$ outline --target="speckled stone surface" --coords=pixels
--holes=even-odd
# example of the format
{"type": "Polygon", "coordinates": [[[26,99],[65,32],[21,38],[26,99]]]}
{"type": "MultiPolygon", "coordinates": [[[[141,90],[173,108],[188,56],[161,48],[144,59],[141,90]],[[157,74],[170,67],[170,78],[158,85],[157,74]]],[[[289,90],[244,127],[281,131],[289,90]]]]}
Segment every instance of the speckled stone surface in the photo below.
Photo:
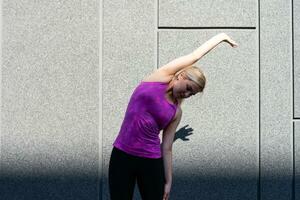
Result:
{"type": "Polygon", "coordinates": [[[300,11],[300,1],[293,1],[294,3],[293,10],[294,8],[294,21],[293,19],[294,25],[294,56],[294,85],[294,114],[296,118],[300,119],[300,11]]]}
{"type": "Polygon", "coordinates": [[[19,199],[34,199],[39,200],[53,199],[57,200],[78,199],[85,200],[97,199],[99,195],[99,149],[101,145],[99,141],[99,101],[99,51],[99,2],[94,0],[40,1],[27,1],[5,0],[2,5],[2,71],[1,144],[1,190],[0,199],[6,200],[19,199]]]}
{"type": "Polygon", "coordinates": [[[295,160],[294,158],[295,164],[295,198],[296,200],[300,199],[300,144],[300,122],[298,121],[297,120],[294,124],[294,131],[295,145],[294,150],[295,160]]]}
{"type": "Polygon", "coordinates": [[[292,29],[291,11],[292,7],[291,2],[287,1],[260,1],[260,69],[261,73],[260,108],[261,123],[260,124],[261,135],[260,140],[261,144],[260,153],[261,166],[260,175],[261,173],[260,191],[261,199],[266,200],[279,200],[292,199],[292,172],[293,168],[292,151],[293,146],[292,117],[292,45],[291,41],[292,29]]]}
{"type": "Polygon", "coordinates": [[[159,14],[159,26],[162,27],[256,27],[257,23],[258,13],[258,2],[255,0],[245,0],[241,1],[229,0],[187,0],[189,1],[181,0],[159,0],[158,6],[159,14]]]}
{"type": "MultiPolygon", "coordinates": [[[[108,200],[108,164],[112,148],[112,144],[118,133],[131,95],[138,83],[155,69],[180,56],[190,53],[217,33],[225,32],[240,44],[235,50],[223,42],[195,64],[203,69],[207,77],[207,86],[203,94],[194,96],[184,102],[182,120],[177,129],[173,149],[173,181],[170,200],[228,199],[232,200],[249,199],[274,200],[300,199],[299,176],[300,93],[299,42],[299,14],[300,5],[298,1],[260,1],[250,0],[242,1],[166,0],[144,1],[118,0],[113,1],[77,0],[29,1],[3,0],[2,5],[2,33],[1,44],[2,52],[1,75],[1,120],[0,199],[13,200],[41,199],[46,200],[108,200]],[[292,6],[294,2],[294,53],[292,46],[292,6]],[[295,167],[295,184],[293,189],[293,163],[295,167]],[[193,29],[180,29],[180,27],[190,27],[193,29]]],[[[133,200],[141,198],[136,184],[133,200]]]]}

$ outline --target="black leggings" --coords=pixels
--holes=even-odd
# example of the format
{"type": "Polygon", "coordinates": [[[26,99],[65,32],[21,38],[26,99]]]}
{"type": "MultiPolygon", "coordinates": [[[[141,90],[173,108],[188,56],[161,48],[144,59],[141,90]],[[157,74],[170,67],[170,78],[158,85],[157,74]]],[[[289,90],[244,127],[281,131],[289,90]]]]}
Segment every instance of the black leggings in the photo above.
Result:
{"type": "Polygon", "coordinates": [[[109,184],[110,196],[111,200],[132,200],[136,179],[140,193],[143,200],[162,200],[164,191],[164,187],[165,179],[164,173],[163,158],[147,158],[135,156],[129,154],[115,147],[113,147],[109,163],[109,184]]]}

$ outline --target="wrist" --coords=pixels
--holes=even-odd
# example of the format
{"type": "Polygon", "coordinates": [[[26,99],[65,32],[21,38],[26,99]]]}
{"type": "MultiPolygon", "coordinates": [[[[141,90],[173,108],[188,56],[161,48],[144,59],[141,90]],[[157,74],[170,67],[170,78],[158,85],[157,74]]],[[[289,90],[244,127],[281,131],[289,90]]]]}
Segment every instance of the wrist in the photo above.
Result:
{"type": "Polygon", "coordinates": [[[170,181],[166,181],[165,184],[170,185],[172,184],[172,180],[168,180],[170,181]]]}
{"type": "Polygon", "coordinates": [[[222,41],[226,41],[228,39],[228,35],[225,33],[221,33],[217,35],[220,37],[222,41]]]}

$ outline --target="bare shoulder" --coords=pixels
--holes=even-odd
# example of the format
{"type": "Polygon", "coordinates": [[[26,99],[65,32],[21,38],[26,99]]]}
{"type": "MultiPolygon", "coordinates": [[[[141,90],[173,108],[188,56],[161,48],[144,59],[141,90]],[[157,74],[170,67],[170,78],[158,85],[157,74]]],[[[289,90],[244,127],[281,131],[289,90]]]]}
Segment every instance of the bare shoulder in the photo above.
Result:
{"type": "Polygon", "coordinates": [[[169,75],[167,74],[163,71],[159,69],[157,69],[150,74],[145,77],[144,77],[142,81],[151,82],[170,82],[173,76],[174,75],[169,75]]]}

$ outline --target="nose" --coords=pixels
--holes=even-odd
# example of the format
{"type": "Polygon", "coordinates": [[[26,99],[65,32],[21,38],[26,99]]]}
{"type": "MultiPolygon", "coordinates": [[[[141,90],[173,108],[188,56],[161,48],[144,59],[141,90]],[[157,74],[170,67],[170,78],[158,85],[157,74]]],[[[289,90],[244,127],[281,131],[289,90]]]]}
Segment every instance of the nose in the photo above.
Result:
{"type": "Polygon", "coordinates": [[[183,92],[185,93],[181,93],[181,97],[186,98],[190,97],[191,95],[191,93],[189,92],[183,92]]]}
{"type": "Polygon", "coordinates": [[[187,97],[188,97],[192,96],[192,93],[190,92],[188,92],[184,95],[187,97]]]}

